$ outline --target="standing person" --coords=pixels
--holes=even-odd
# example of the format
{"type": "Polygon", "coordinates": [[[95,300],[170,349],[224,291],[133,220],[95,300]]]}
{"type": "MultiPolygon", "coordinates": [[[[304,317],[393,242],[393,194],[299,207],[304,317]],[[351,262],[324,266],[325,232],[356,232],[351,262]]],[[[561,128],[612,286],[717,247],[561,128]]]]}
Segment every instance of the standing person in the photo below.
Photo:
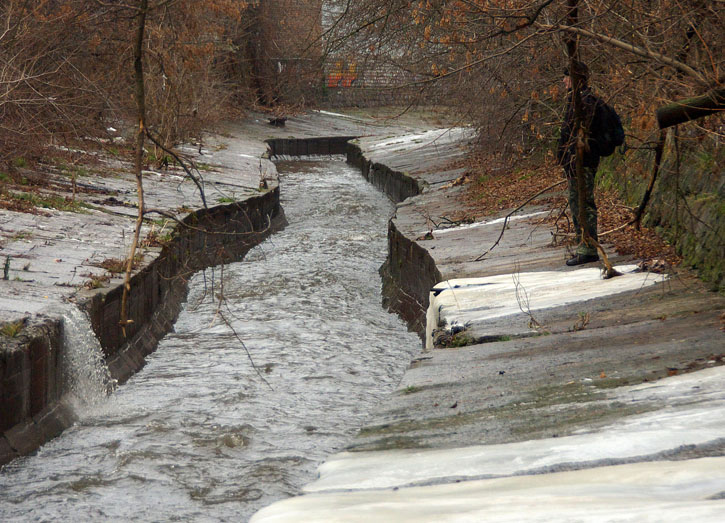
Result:
{"type": "MultiPolygon", "coordinates": [[[[566,261],[566,265],[573,266],[598,261],[599,257],[596,247],[585,244],[582,235],[582,226],[579,222],[579,198],[576,168],[576,160],[577,138],[574,134],[574,99],[572,95],[572,79],[568,66],[564,71],[564,84],[568,91],[566,115],[562,124],[557,153],[557,161],[564,169],[568,183],[568,200],[578,244],[575,255],[566,261]]],[[[597,240],[597,209],[594,197],[594,181],[600,158],[590,138],[583,149],[582,165],[585,182],[584,210],[586,231],[592,239],[597,240]]],[[[598,124],[594,118],[599,100],[591,91],[588,85],[588,67],[580,62],[575,62],[574,66],[581,79],[580,91],[582,111],[582,123],[588,131],[588,137],[592,134],[593,126],[598,124]]]]}

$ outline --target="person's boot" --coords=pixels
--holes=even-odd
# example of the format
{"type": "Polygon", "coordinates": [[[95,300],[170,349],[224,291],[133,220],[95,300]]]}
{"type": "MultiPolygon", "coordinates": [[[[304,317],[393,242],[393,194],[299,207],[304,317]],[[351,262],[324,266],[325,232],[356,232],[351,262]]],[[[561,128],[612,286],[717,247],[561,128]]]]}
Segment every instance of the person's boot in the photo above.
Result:
{"type": "Polygon", "coordinates": [[[566,266],[574,266],[588,263],[595,262],[599,260],[598,254],[575,254],[573,257],[566,261],[566,266]]]}

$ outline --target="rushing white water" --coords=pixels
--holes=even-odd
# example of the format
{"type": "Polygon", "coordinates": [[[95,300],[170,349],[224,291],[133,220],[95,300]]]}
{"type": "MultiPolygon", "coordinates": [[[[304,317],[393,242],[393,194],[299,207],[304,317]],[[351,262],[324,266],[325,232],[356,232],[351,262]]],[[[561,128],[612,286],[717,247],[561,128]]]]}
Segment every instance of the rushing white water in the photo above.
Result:
{"type": "Polygon", "coordinates": [[[91,406],[105,400],[108,394],[115,386],[115,381],[111,379],[108,369],[105,363],[101,346],[93,331],[89,320],[85,313],[71,304],[63,314],[63,342],[65,349],[63,356],[63,376],[65,384],[64,389],[71,393],[73,406],[79,416],[83,416],[85,410],[91,406]]]}
{"type": "Polygon", "coordinates": [[[295,494],[316,476],[316,467],[330,453],[342,450],[372,407],[395,387],[420,342],[397,317],[382,310],[378,269],[385,258],[387,223],[394,206],[343,161],[320,164],[301,162],[280,167],[283,204],[290,225],[250,252],[244,261],[224,267],[223,306],[219,302],[221,274],[220,267],[195,276],[190,283],[189,301],[171,332],[148,359],[146,367],[59,437],[45,445],[36,456],[17,459],[0,472],[0,520],[153,521],[244,521],[264,505],[295,494]],[[264,381],[249,362],[245,345],[264,381]]]}

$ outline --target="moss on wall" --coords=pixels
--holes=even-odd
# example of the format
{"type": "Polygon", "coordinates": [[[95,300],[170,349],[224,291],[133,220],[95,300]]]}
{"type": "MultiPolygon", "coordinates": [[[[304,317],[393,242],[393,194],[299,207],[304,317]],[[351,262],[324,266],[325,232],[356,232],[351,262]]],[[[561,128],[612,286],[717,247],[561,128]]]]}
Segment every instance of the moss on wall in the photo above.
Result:
{"type": "MultiPolygon", "coordinates": [[[[643,223],[653,228],[664,238],[672,244],[683,258],[685,264],[695,269],[703,280],[711,284],[713,289],[725,294],[725,152],[719,137],[694,129],[687,129],[676,138],[674,130],[669,130],[660,171],[643,223]]],[[[599,169],[598,186],[614,189],[632,206],[640,204],[653,169],[654,151],[646,149],[637,149],[603,159],[599,169]]]]}

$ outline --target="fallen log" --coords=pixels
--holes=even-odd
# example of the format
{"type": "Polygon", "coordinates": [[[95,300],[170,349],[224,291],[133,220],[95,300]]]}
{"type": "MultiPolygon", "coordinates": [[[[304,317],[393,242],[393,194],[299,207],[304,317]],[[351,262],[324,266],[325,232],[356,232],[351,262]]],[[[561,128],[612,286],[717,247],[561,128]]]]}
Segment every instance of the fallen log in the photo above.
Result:
{"type": "Polygon", "coordinates": [[[663,129],[725,110],[725,88],[717,88],[709,91],[703,95],[675,102],[657,109],[656,116],[660,130],[663,129]]]}

